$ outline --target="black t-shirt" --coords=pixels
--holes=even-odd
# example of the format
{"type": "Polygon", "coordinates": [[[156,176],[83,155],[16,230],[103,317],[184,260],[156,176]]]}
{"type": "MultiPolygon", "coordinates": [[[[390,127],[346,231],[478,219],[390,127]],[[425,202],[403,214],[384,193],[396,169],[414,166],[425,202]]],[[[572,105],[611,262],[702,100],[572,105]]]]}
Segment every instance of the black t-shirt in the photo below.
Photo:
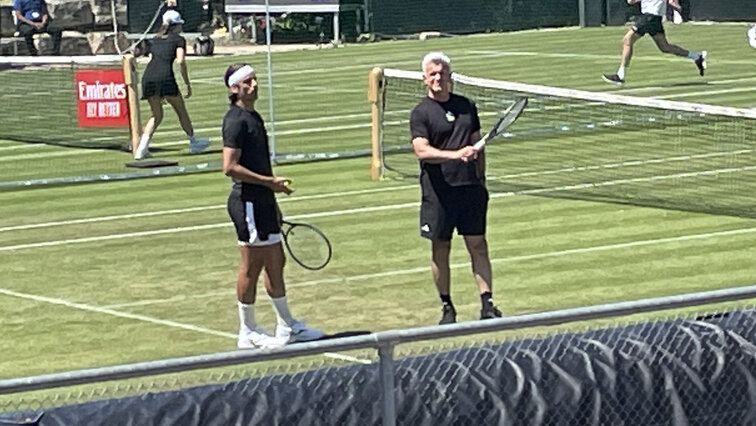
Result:
{"type": "MultiPolygon", "coordinates": [[[[451,93],[447,102],[439,102],[429,97],[423,98],[412,111],[410,121],[411,139],[418,137],[426,138],[433,147],[443,150],[456,150],[471,144],[471,136],[480,130],[480,123],[476,106],[472,101],[462,96],[451,93]]],[[[451,186],[478,185],[483,183],[478,174],[477,165],[473,161],[465,163],[460,160],[451,160],[433,164],[427,161],[420,161],[421,172],[433,181],[438,183],[443,182],[451,186]]]]}
{"type": "MultiPolygon", "coordinates": [[[[240,165],[257,174],[268,176],[273,176],[267,132],[262,118],[257,111],[249,111],[232,104],[223,119],[222,130],[224,146],[241,150],[240,165]]],[[[241,191],[242,201],[255,201],[263,203],[275,203],[275,197],[273,191],[265,186],[243,182],[233,179],[233,191],[241,191]]]]}

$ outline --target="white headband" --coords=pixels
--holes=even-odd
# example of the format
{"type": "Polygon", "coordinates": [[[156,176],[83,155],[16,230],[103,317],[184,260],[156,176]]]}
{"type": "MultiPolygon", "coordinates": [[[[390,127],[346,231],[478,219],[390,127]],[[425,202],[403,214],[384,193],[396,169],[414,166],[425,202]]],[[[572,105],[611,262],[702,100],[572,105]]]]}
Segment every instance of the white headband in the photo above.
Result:
{"type": "Polygon", "coordinates": [[[237,84],[245,79],[249,76],[254,73],[254,69],[249,65],[246,65],[232,73],[228,80],[229,87],[237,84]]]}

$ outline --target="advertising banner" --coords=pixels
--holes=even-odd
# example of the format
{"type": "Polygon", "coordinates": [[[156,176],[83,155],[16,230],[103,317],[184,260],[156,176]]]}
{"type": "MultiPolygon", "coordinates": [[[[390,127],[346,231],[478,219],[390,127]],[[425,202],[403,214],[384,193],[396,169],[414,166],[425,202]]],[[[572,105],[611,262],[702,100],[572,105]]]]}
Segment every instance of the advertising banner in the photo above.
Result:
{"type": "Polygon", "coordinates": [[[127,98],[127,89],[124,78],[123,71],[119,69],[92,69],[90,70],[77,70],[75,74],[75,86],[79,127],[129,127],[129,120],[127,98]]]}

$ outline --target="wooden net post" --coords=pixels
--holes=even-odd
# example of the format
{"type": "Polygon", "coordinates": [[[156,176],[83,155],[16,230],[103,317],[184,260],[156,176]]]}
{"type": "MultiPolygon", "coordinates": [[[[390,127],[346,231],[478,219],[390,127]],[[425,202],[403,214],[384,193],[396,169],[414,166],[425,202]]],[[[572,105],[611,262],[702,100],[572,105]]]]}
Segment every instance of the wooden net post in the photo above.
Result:
{"type": "Polygon", "coordinates": [[[375,67],[370,72],[368,86],[368,97],[371,107],[371,148],[372,152],[371,161],[371,180],[379,180],[383,174],[382,128],[384,109],[384,96],[383,92],[385,80],[384,79],[383,69],[379,67],[375,67]]]}

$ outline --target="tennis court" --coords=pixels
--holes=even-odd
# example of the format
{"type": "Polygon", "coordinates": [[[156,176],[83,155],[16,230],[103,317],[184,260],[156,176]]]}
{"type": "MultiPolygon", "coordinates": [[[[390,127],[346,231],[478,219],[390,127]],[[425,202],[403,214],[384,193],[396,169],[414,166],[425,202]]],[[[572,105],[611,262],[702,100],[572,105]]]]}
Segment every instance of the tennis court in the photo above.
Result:
{"type": "MultiPolygon", "coordinates": [[[[0,192],[0,326],[5,350],[0,352],[0,377],[6,378],[229,350],[234,349],[237,323],[234,288],[237,260],[234,232],[224,210],[229,181],[220,171],[154,178],[75,185],[44,186],[0,192]]],[[[710,64],[706,77],[700,78],[691,62],[661,55],[649,40],[639,41],[626,87],[618,89],[601,82],[600,74],[617,68],[622,27],[553,30],[467,36],[421,41],[392,41],[322,50],[276,53],[273,57],[274,132],[277,152],[291,154],[370,150],[370,112],[366,94],[368,71],[377,66],[417,71],[423,53],[441,49],[451,57],[454,70],[466,75],[536,84],[746,108],[756,106],[755,53],[744,40],[745,24],[670,26],[669,37],[682,45],[709,51],[710,64]]],[[[503,192],[492,194],[489,213],[489,245],[494,271],[494,298],[506,315],[754,284],[756,280],[756,221],[748,218],[601,202],[503,192]]],[[[280,200],[286,217],[316,224],[333,242],[334,258],[324,271],[307,271],[290,262],[286,270],[292,312],[328,332],[355,329],[381,330],[436,324],[440,310],[428,269],[429,244],[417,232],[419,189],[414,179],[391,175],[380,181],[370,180],[370,158],[364,157],[278,165],[276,174],[292,178],[296,193],[280,200]]],[[[196,95],[187,102],[198,135],[210,137],[214,148],[220,149],[220,121],[227,102],[221,76],[228,63],[247,60],[260,70],[260,81],[265,84],[264,55],[192,59],[188,65],[196,95]]],[[[67,174],[65,158],[108,156],[120,162],[124,154],[113,150],[86,150],[0,140],[0,162],[30,173],[23,178],[45,178],[58,167],[67,174]]],[[[461,240],[454,240],[452,290],[460,320],[475,320],[479,303],[461,240]]],[[[197,159],[167,148],[185,149],[178,122],[169,110],[155,138],[157,157],[179,155],[191,162],[219,162],[218,150],[197,159]]],[[[259,290],[259,322],[269,327],[275,322],[263,290],[259,290]]],[[[258,108],[270,121],[265,87],[258,108]]],[[[2,127],[19,125],[4,117],[2,127]]],[[[54,135],[55,126],[38,129],[54,135]]]]}

